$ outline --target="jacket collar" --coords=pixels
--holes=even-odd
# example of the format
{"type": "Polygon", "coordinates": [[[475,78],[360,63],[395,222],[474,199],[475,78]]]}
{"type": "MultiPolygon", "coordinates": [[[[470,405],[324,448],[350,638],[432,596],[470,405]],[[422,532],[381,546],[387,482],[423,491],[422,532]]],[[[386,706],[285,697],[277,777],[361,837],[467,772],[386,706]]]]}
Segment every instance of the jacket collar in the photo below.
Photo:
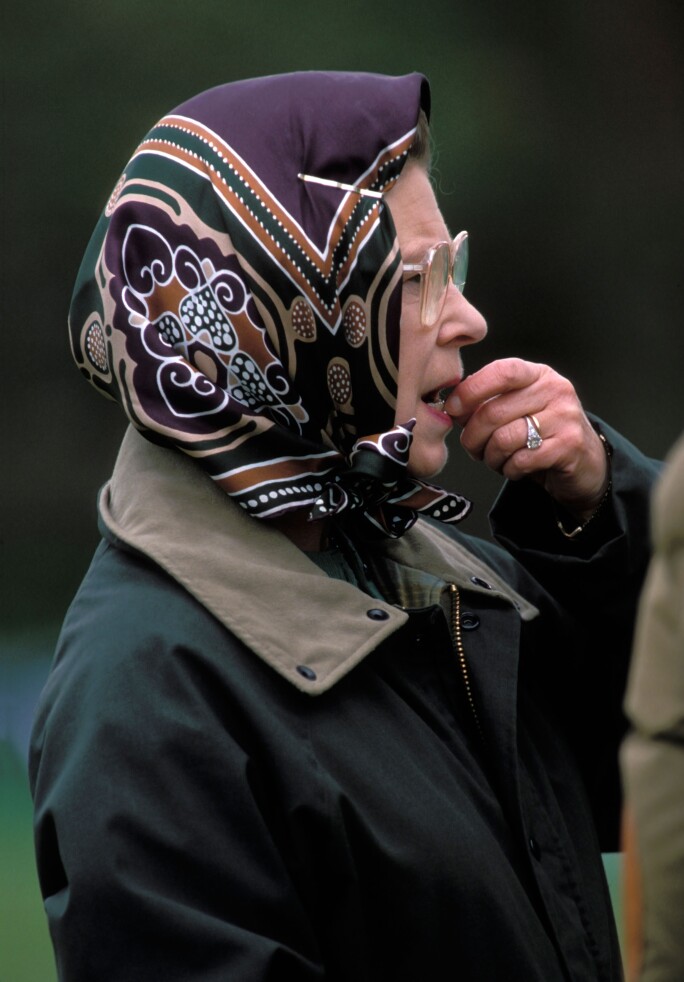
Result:
{"type": "MultiPolygon", "coordinates": [[[[351,584],[328,577],[284,535],[265,522],[255,520],[246,514],[186,455],[151,444],[130,426],[125,435],[111,479],[100,492],[99,512],[108,537],[124,547],[143,553],[167,572],[246,645],[297,688],[314,696],[326,691],[408,620],[405,610],[371,597],[351,584]]],[[[500,596],[516,606],[523,620],[536,616],[536,609],[507,586],[496,573],[441,530],[419,521],[404,537],[379,545],[380,561],[389,560],[403,567],[419,569],[476,592],[471,576],[485,580],[494,588],[482,592],[500,596]]]]}

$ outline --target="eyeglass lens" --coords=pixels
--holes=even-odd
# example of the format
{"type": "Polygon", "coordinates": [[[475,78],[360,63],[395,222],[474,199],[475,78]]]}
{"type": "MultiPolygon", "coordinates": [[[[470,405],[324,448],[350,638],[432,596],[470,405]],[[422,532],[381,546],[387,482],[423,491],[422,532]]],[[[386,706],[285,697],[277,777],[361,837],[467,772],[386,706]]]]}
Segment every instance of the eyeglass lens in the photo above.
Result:
{"type": "Polygon", "coordinates": [[[467,233],[462,233],[455,239],[453,263],[451,259],[451,249],[446,243],[442,243],[435,248],[431,258],[425,289],[423,316],[423,322],[428,326],[432,326],[437,320],[441,312],[445,299],[448,283],[450,277],[459,292],[463,292],[466,279],[468,263],[468,240],[467,233]]]}

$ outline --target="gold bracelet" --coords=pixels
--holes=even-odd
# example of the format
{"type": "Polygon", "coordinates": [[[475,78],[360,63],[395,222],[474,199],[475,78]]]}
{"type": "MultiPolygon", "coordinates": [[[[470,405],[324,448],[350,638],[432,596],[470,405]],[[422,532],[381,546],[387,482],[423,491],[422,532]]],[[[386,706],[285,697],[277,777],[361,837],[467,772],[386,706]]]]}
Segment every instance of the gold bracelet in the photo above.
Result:
{"type": "Polygon", "coordinates": [[[596,516],[610,496],[612,487],[611,464],[612,449],[603,433],[596,429],[597,434],[603,445],[607,457],[609,481],[605,491],[597,506],[591,514],[586,520],[571,531],[565,529],[560,519],[557,518],[556,523],[558,528],[564,537],[568,539],[573,539],[583,531],[596,516]]]}

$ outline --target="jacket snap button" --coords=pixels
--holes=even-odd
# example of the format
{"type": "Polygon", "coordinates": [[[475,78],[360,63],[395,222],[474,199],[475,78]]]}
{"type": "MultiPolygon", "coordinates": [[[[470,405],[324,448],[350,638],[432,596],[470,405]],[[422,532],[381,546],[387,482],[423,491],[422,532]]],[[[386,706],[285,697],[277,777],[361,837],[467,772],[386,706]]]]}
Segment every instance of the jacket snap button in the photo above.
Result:
{"type": "Polygon", "coordinates": [[[481,578],[476,576],[472,576],[471,581],[472,583],[485,589],[491,590],[492,588],[491,584],[481,578]]]}
{"type": "Polygon", "coordinates": [[[469,631],[477,629],[480,624],[480,618],[474,612],[467,611],[462,614],[461,623],[463,629],[469,631]]]}
{"type": "Polygon", "coordinates": [[[530,851],[535,859],[539,860],[541,855],[541,850],[539,845],[537,841],[534,837],[529,837],[529,845],[530,851]]]}
{"type": "Polygon", "coordinates": [[[315,671],[308,666],[304,665],[299,665],[296,669],[299,674],[308,680],[312,681],[316,680],[317,676],[315,671]]]}
{"type": "Polygon", "coordinates": [[[372,608],[367,611],[367,616],[371,619],[377,621],[383,621],[388,619],[389,615],[387,611],[377,608],[372,608]]]}

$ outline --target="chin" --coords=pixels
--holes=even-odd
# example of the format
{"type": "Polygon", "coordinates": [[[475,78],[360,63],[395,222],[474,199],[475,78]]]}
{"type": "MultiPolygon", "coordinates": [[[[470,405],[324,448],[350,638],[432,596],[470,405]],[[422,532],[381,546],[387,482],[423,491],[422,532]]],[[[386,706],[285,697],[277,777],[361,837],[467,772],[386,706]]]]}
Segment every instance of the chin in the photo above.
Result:
{"type": "Polygon", "coordinates": [[[439,448],[435,447],[427,448],[416,446],[412,446],[409,457],[408,472],[415,478],[421,480],[430,480],[438,476],[446,465],[448,458],[448,449],[443,443],[439,448]]]}

